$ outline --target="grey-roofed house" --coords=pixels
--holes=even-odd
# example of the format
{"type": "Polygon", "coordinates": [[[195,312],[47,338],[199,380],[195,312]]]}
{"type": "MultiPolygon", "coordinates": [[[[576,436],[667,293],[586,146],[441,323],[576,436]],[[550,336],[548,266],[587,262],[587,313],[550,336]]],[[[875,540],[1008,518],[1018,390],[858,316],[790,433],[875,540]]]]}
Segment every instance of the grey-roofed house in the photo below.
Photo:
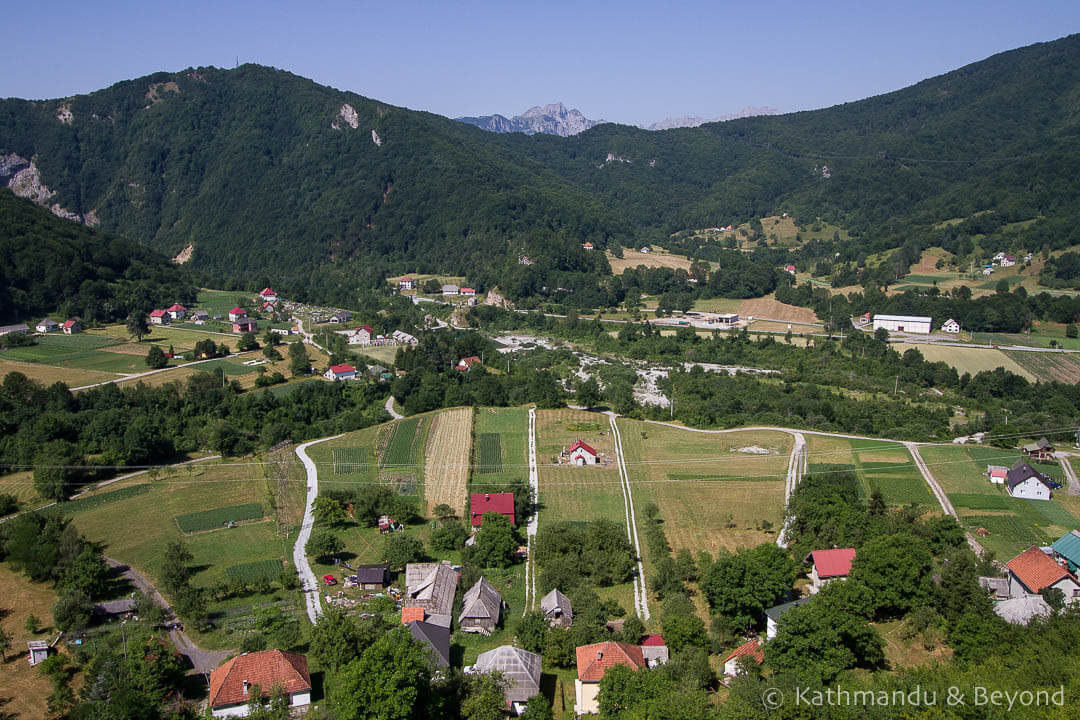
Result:
{"type": "Polygon", "coordinates": [[[979,585],[995,600],[1006,600],[1010,597],[1009,582],[1007,578],[979,576],[978,581],[979,585]]]}
{"type": "Polygon", "coordinates": [[[568,627],[572,625],[573,615],[571,601],[557,589],[553,589],[540,601],[540,607],[550,625],[568,627]]]}
{"type": "Polygon", "coordinates": [[[406,624],[413,638],[418,642],[428,646],[431,650],[437,667],[444,668],[449,667],[450,657],[450,628],[423,621],[411,621],[406,624]]]}
{"type": "Polygon", "coordinates": [[[459,294],[459,286],[451,284],[444,284],[441,288],[442,295],[446,296],[459,294]]]}
{"type": "Polygon", "coordinates": [[[20,323],[18,324],[0,326],[0,336],[14,333],[15,334],[29,334],[30,330],[29,326],[25,323],[20,323]]]}
{"type": "Polygon", "coordinates": [[[1007,473],[1006,486],[1010,495],[1031,500],[1051,500],[1050,488],[1047,482],[1048,477],[1037,471],[1029,464],[1019,460],[1007,473]]]}
{"type": "Polygon", "coordinates": [[[477,632],[489,635],[497,626],[501,615],[502,603],[501,595],[483,576],[465,593],[462,606],[462,610],[458,620],[459,629],[465,632],[477,632]]]}
{"type": "Polygon", "coordinates": [[[1044,461],[1054,461],[1053,455],[1054,449],[1051,443],[1044,437],[1035,442],[1027,444],[1022,447],[1024,453],[1033,459],[1044,461]]]}
{"type": "Polygon", "coordinates": [[[508,645],[504,645],[479,655],[475,664],[466,670],[472,673],[486,673],[498,671],[510,683],[504,693],[508,710],[515,715],[521,715],[525,710],[528,700],[539,693],[542,660],[541,655],[508,645]]]}
{"type": "Polygon", "coordinates": [[[368,590],[385,588],[389,583],[389,573],[387,565],[367,565],[357,567],[354,573],[357,586],[362,589],[368,590]]]}
{"type": "Polygon", "coordinates": [[[136,603],[133,597],[128,597],[95,604],[92,609],[95,615],[104,616],[117,616],[133,612],[136,608],[136,603]]]}
{"type": "Polygon", "coordinates": [[[766,640],[771,639],[775,637],[778,631],[778,623],[781,616],[787,612],[809,601],[811,597],[804,597],[766,609],[764,612],[767,620],[766,631],[766,640]]]}
{"type": "Polygon", "coordinates": [[[451,627],[453,604],[459,575],[448,564],[438,563],[411,563],[406,565],[406,594],[403,600],[403,607],[419,607],[424,609],[427,615],[427,621],[445,627],[451,627]]]}
{"type": "Polygon", "coordinates": [[[994,609],[995,613],[1011,624],[1018,625],[1027,625],[1033,618],[1049,616],[1053,611],[1040,595],[1024,595],[1026,596],[1012,598],[995,604],[994,609]]]}

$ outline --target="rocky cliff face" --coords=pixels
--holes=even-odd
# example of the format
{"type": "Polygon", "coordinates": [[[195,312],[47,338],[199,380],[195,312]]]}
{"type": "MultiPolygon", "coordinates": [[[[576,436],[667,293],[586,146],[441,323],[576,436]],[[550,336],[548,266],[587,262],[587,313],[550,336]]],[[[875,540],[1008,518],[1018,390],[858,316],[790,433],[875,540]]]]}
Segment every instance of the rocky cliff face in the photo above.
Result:
{"type": "Polygon", "coordinates": [[[656,123],[640,126],[645,130],[665,130],[677,128],[696,127],[709,122],[720,122],[742,118],[764,115],[777,115],[782,114],[780,110],[770,107],[757,107],[747,106],[737,113],[717,116],[710,119],[700,116],[685,116],[673,118],[668,118],[656,123]]]}
{"type": "Polygon", "coordinates": [[[57,193],[47,187],[42,180],[40,172],[33,159],[28,160],[16,154],[0,155],[0,186],[6,186],[18,197],[26,198],[38,205],[48,207],[52,213],[59,217],[93,226],[100,223],[93,210],[82,216],[63,207],[58,203],[49,204],[49,200],[57,193]]]}
{"type": "Polygon", "coordinates": [[[473,125],[492,132],[500,133],[521,132],[529,135],[541,133],[558,135],[565,137],[575,135],[603,122],[589,119],[576,109],[567,110],[561,102],[531,108],[521,115],[508,118],[498,114],[489,116],[456,118],[458,121],[473,125]]]}

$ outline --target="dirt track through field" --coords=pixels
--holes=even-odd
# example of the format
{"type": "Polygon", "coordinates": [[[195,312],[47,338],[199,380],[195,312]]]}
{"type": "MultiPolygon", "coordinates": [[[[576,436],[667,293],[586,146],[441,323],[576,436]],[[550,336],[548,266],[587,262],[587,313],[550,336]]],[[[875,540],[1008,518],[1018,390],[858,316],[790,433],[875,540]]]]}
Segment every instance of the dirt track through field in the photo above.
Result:
{"type": "Polygon", "coordinates": [[[466,510],[467,485],[472,433],[472,408],[456,408],[436,415],[430,428],[425,458],[425,497],[429,514],[437,504],[447,504],[457,512],[466,510]]]}

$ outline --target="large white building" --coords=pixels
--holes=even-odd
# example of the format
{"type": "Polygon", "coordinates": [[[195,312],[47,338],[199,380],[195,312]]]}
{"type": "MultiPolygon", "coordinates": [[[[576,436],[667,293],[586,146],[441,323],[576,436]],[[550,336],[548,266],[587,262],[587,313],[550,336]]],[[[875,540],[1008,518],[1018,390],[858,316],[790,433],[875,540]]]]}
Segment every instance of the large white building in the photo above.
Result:
{"type": "Polygon", "coordinates": [[[873,324],[874,330],[883,328],[890,332],[901,332],[925,334],[930,334],[932,327],[932,317],[885,315],[878,314],[873,316],[873,324]]]}

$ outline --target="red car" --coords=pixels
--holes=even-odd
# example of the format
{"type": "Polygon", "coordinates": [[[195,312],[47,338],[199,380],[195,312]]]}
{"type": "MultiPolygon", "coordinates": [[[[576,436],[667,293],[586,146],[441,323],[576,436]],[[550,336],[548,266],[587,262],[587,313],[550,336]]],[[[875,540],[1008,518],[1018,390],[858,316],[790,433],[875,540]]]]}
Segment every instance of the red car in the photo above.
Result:
{"type": "Polygon", "coordinates": [[[323,578],[326,585],[336,585],[338,580],[332,575],[327,574],[323,578]]]}

